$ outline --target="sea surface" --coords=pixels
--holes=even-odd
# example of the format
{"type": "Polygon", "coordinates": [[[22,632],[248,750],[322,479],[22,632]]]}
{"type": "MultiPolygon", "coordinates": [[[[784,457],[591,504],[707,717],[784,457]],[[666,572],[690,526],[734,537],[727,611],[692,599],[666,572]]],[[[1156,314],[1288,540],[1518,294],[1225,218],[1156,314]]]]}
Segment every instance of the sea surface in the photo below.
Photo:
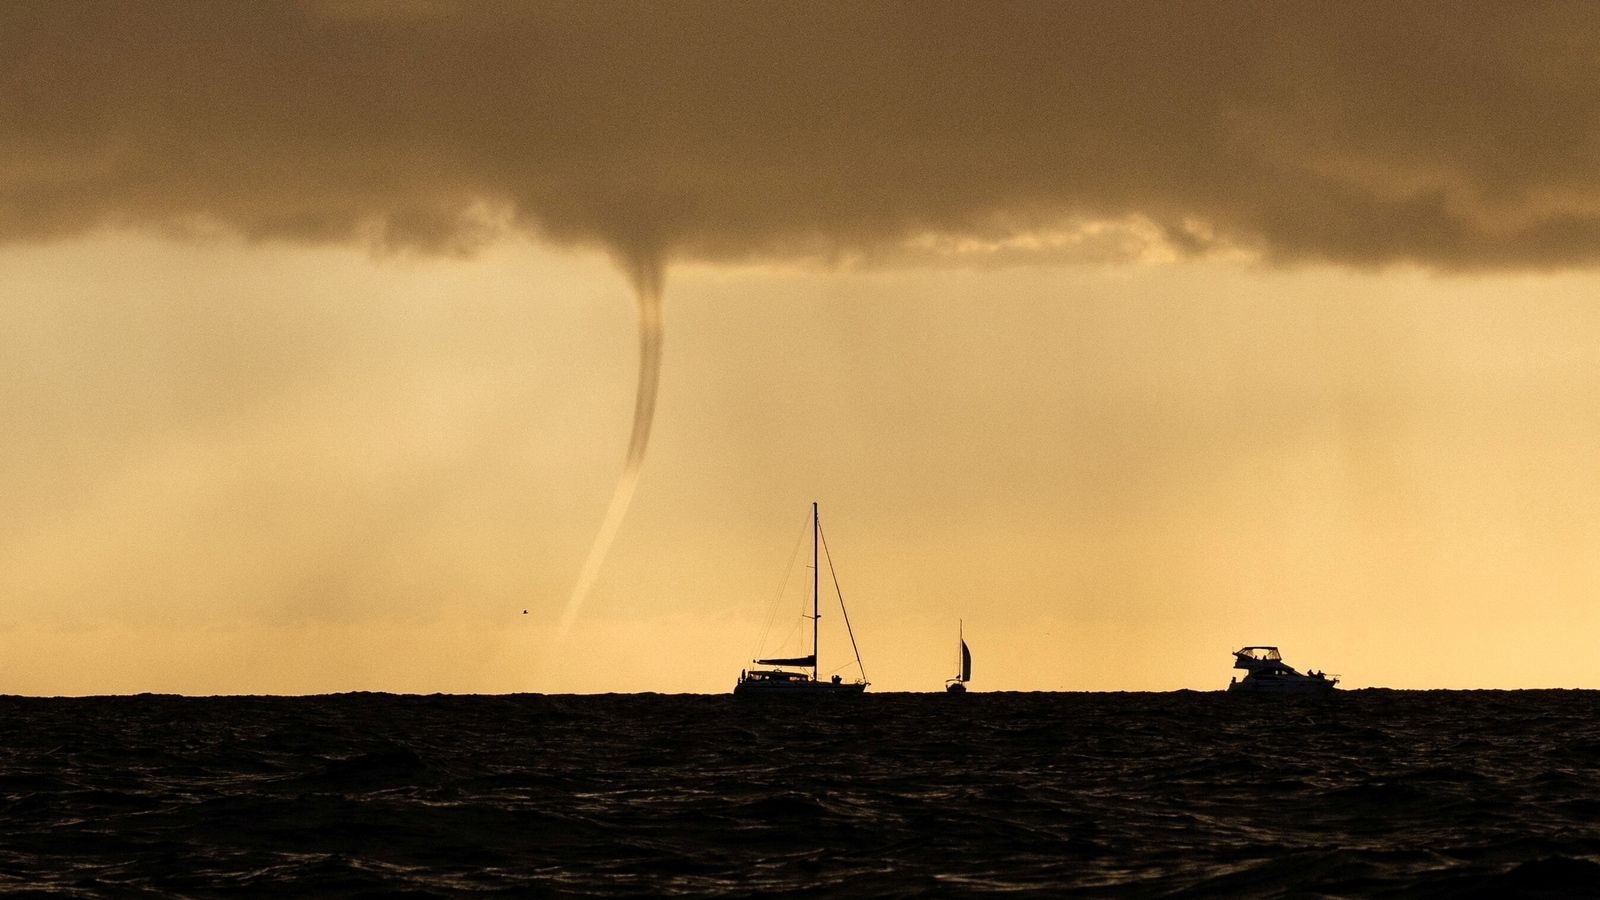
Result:
{"type": "Polygon", "coordinates": [[[715,695],[425,696],[0,698],[0,893],[28,897],[1059,897],[1600,897],[1600,692],[1415,692],[1363,690],[1317,699],[1184,692],[1161,694],[870,694],[853,700],[762,702],[715,695]]]}

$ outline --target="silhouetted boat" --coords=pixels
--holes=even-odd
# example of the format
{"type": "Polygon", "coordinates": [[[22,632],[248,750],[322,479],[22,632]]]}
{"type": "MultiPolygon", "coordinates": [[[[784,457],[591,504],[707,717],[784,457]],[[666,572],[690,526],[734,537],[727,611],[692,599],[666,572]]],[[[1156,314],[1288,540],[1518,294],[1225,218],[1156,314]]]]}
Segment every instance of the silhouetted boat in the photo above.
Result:
{"type": "Polygon", "coordinates": [[[1228,691],[1233,692],[1320,694],[1331,692],[1339,679],[1321,672],[1300,673],[1282,662],[1278,648],[1269,646],[1249,646],[1236,651],[1234,668],[1244,669],[1247,673],[1242,680],[1231,681],[1228,691]]]}
{"type": "Polygon", "coordinates": [[[841,594],[838,600],[855,655],[857,668],[862,672],[861,680],[845,683],[838,674],[824,682],[818,674],[818,644],[820,613],[819,607],[820,585],[819,547],[822,543],[818,506],[814,501],[812,521],[813,573],[811,655],[801,657],[754,659],[754,665],[777,667],[766,669],[753,668],[742,672],[734,690],[734,696],[809,696],[860,695],[867,685],[841,594]]]}
{"type": "Polygon", "coordinates": [[[947,691],[951,693],[963,693],[967,690],[965,683],[970,681],[972,664],[970,651],[964,640],[964,635],[961,630],[963,626],[958,621],[958,643],[959,647],[956,677],[947,681],[947,691]]]}

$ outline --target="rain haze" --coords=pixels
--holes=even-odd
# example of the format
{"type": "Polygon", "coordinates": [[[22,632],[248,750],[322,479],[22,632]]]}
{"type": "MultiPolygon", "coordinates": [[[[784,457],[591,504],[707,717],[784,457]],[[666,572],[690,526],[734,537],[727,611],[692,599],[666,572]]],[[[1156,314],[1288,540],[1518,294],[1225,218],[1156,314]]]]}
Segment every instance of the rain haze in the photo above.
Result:
{"type": "Polygon", "coordinates": [[[1239,645],[1271,643],[1360,687],[1600,687],[1585,652],[1600,632],[1600,306],[1600,14],[1590,4],[1245,3],[352,3],[8,3],[0,17],[0,674],[5,692],[726,691],[751,655],[815,499],[874,689],[940,689],[963,621],[979,690],[1219,689],[1239,645]]]}

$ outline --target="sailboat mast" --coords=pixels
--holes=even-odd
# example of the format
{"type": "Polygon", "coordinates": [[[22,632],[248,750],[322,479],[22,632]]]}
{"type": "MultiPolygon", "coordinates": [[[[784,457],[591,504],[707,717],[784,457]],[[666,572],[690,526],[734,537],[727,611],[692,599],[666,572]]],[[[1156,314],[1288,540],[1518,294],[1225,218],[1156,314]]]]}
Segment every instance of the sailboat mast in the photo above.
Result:
{"type": "Polygon", "coordinates": [[[819,577],[820,573],[818,551],[820,525],[817,502],[813,501],[813,650],[812,654],[813,664],[813,682],[818,680],[818,633],[819,611],[819,577]]]}

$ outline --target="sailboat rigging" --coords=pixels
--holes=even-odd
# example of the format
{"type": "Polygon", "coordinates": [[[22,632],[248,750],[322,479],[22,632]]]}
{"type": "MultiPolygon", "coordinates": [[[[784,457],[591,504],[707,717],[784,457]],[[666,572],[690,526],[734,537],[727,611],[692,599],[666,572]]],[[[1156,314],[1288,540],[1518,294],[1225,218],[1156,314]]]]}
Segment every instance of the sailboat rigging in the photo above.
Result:
{"type": "MultiPolygon", "coordinates": [[[[862,694],[867,684],[841,592],[839,596],[840,607],[855,655],[856,666],[863,676],[855,682],[845,683],[839,675],[834,675],[827,681],[820,680],[819,669],[820,575],[821,550],[824,544],[821,532],[818,505],[815,501],[812,505],[812,561],[813,583],[811,616],[812,626],[811,653],[807,656],[792,657],[756,658],[753,666],[766,666],[775,668],[755,668],[742,672],[734,690],[735,696],[761,696],[774,695],[797,696],[862,694]],[[810,674],[790,670],[810,668],[810,674]]],[[[837,590],[837,574],[833,573],[830,555],[830,570],[837,590]]]]}
{"type": "Polygon", "coordinates": [[[957,674],[955,678],[947,680],[946,690],[951,693],[964,693],[967,689],[965,685],[971,678],[972,659],[970,651],[964,640],[964,624],[958,620],[958,647],[957,674]]]}

